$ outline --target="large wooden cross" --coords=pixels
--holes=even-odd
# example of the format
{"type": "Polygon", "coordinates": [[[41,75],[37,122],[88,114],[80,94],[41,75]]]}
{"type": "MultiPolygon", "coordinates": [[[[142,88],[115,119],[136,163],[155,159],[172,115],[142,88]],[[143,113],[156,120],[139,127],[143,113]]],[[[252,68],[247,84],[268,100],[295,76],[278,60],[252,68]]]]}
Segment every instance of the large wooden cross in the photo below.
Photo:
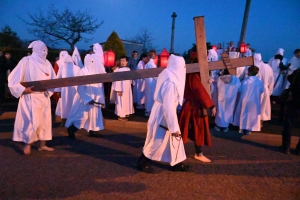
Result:
{"type": "MultiPolygon", "coordinates": [[[[223,69],[227,68],[231,73],[238,67],[253,65],[253,57],[246,57],[233,59],[229,59],[228,56],[223,55],[224,59],[220,61],[208,62],[207,57],[206,39],[204,23],[204,16],[200,16],[198,17],[194,17],[194,21],[196,40],[197,51],[198,59],[198,63],[188,64],[186,66],[188,73],[200,72],[201,81],[209,95],[210,93],[210,89],[208,81],[209,79],[209,70],[214,70],[223,69]]],[[[20,84],[26,87],[34,86],[33,90],[40,91],[52,88],[64,87],[78,85],[84,85],[88,84],[97,83],[112,82],[122,80],[131,80],[136,79],[153,77],[157,77],[164,68],[152,68],[154,69],[149,69],[129,71],[125,72],[114,73],[100,74],[84,76],[57,79],[36,81],[30,82],[24,82],[20,84]]]]}

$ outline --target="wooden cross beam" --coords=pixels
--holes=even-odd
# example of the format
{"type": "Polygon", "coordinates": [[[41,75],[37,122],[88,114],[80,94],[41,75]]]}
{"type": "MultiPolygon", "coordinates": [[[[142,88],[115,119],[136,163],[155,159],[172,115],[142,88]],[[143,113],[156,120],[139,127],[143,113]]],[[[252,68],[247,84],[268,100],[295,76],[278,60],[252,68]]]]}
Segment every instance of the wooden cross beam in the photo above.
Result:
{"type": "MultiPolygon", "coordinates": [[[[37,91],[41,91],[52,88],[64,87],[78,85],[84,85],[88,84],[97,83],[111,82],[123,80],[132,80],[136,79],[153,77],[157,77],[164,68],[154,68],[150,69],[138,70],[124,72],[101,74],[91,75],[57,79],[36,81],[30,82],[22,82],[21,84],[26,87],[34,86],[33,90],[37,91]]],[[[227,63],[222,61],[207,62],[207,57],[206,40],[204,24],[204,16],[199,17],[195,17],[194,19],[196,38],[196,42],[198,58],[199,63],[187,64],[186,67],[188,73],[200,72],[201,81],[209,95],[210,93],[210,89],[208,81],[209,79],[209,70],[213,70],[224,69],[228,67],[229,70],[233,70],[238,67],[253,65],[253,57],[246,57],[242,58],[230,59],[230,65],[224,65],[227,63]]]]}

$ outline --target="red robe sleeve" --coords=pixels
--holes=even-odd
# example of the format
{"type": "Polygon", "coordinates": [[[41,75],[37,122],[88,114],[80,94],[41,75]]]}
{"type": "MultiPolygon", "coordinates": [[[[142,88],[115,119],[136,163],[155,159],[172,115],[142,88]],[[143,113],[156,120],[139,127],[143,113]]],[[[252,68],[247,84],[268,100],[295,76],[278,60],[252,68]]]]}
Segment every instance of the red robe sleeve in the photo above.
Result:
{"type": "Polygon", "coordinates": [[[210,108],[215,105],[214,104],[211,98],[205,89],[201,82],[200,75],[197,73],[191,73],[189,77],[189,81],[188,83],[195,98],[198,102],[206,108],[210,108]]]}
{"type": "Polygon", "coordinates": [[[56,61],[54,65],[54,70],[56,74],[57,75],[59,68],[58,64],[57,63],[56,61]]]}

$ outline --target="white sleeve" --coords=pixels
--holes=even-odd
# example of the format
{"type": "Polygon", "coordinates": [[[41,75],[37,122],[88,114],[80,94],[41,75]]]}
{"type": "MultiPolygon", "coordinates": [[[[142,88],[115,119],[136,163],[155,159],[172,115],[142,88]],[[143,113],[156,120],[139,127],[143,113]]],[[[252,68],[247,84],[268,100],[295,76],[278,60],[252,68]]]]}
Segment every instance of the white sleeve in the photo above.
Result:
{"type": "Polygon", "coordinates": [[[17,98],[19,98],[22,94],[26,88],[20,84],[24,79],[24,75],[26,71],[27,58],[22,58],[18,64],[9,75],[8,78],[8,86],[10,90],[11,94],[17,98]]]}
{"type": "Polygon", "coordinates": [[[163,84],[160,92],[162,97],[163,103],[162,102],[163,114],[164,118],[169,131],[172,133],[174,133],[178,131],[180,132],[176,110],[178,103],[178,94],[175,86],[174,83],[170,82],[165,82],[163,84]]]}

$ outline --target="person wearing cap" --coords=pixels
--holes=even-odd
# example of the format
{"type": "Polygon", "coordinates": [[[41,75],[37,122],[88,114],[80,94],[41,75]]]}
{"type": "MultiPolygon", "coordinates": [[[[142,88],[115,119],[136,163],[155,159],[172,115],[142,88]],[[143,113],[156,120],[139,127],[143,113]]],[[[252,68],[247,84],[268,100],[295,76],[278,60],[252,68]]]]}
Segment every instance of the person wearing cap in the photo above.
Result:
{"type": "MultiPolygon", "coordinates": [[[[75,139],[75,132],[79,129],[83,128],[89,132],[89,137],[94,137],[101,138],[104,136],[98,132],[104,129],[102,110],[100,109],[105,107],[105,99],[103,87],[103,83],[94,83],[92,84],[81,85],[77,86],[77,92],[74,98],[72,106],[69,115],[65,124],[65,127],[67,127],[68,133],[70,139],[75,139]]],[[[101,57],[95,54],[86,54],[84,61],[84,68],[80,69],[76,76],[86,76],[90,75],[106,73],[101,57]]]]}
{"type": "Polygon", "coordinates": [[[147,125],[147,134],[145,143],[143,148],[143,152],[139,158],[138,163],[138,167],[141,171],[151,173],[153,169],[150,164],[151,160],[169,163],[172,167],[172,171],[186,171],[191,168],[182,163],[186,158],[186,156],[180,129],[177,117],[176,109],[178,104],[182,105],[183,99],[186,71],[184,58],[180,56],[176,56],[172,54],[169,58],[167,67],[159,74],[153,98],[155,99],[147,125]]]}
{"type": "MultiPolygon", "coordinates": [[[[62,125],[63,127],[69,115],[72,105],[74,97],[77,91],[77,86],[69,86],[67,87],[55,88],[55,90],[54,91],[59,93],[59,95],[60,99],[58,101],[55,114],[61,117],[62,121],[61,127],[62,125]]],[[[74,64],[72,59],[70,55],[69,55],[67,51],[61,51],[59,57],[60,63],[60,67],[57,76],[57,78],[62,78],[75,77],[79,71],[80,67],[74,64]]]]}
{"type": "Polygon", "coordinates": [[[52,138],[52,125],[51,108],[50,97],[53,93],[53,91],[49,89],[45,91],[35,91],[33,86],[25,88],[20,82],[25,82],[45,80],[55,79],[56,76],[51,64],[46,58],[48,51],[47,47],[42,41],[38,40],[31,43],[28,48],[32,48],[32,55],[22,58],[14,69],[10,74],[8,78],[8,85],[12,95],[19,99],[13,134],[13,141],[24,142],[23,154],[27,155],[31,153],[31,146],[34,142],[39,141],[38,151],[53,151],[53,148],[46,146],[46,141],[51,140],[52,138]]]}

